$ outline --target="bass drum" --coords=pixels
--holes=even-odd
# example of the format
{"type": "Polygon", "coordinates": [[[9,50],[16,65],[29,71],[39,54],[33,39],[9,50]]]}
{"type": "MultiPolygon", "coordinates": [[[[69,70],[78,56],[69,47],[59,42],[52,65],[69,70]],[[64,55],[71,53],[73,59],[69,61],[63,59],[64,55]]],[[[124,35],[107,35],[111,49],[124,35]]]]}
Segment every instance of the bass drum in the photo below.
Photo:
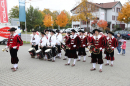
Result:
{"type": "Polygon", "coordinates": [[[49,49],[45,50],[45,54],[47,57],[49,61],[52,57],[52,49],[49,49]]]}
{"type": "Polygon", "coordinates": [[[44,56],[41,49],[40,49],[36,51],[37,58],[42,59],[44,59],[44,56]]]}
{"type": "Polygon", "coordinates": [[[32,58],[35,58],[36,52],[35,48],[30,48],[28,51],[32,58]]]}

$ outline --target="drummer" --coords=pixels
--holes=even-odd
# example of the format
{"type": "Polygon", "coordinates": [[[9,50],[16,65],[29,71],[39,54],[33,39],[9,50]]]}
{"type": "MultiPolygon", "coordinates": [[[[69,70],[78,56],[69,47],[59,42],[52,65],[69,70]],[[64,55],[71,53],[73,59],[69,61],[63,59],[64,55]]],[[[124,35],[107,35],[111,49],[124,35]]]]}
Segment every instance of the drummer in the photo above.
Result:
{"type": "Polygon", "coordinates": [[[60,30],[56,30],[56,45],[58,49],[58,56],[56,57],[61,58],[61,47],[62,37],[62,33],[61,35],[60,30]]]}
{"type": "Polygon", "coordinates": [[[38,45],[40,40],[38,35],[37,35],[35,30],[31,31],[33,32],[33,36],[32,34],[30,42],[31,46],[35,48],[35,50],[38,50],[38,45]]]}
{"type": "Polygon", "coordinates": [[[50,36],[51,35],[48,39],[48,40],[47,44],[48,48],[52,48],[52,55],[53,59],[52,62],[55,62],[56,52],[55,53],[56,47],[55,49],[56,41],[55,31],[51,30],[50,36]]]}
{"type": "MultiPolygon", "coordinates": [[[[40,50],[41,48],[44,56],[45,54],[46,47],[47,41],[46,34],[43,32],[41,32],[41,36],[42,36],[39,44],[40,50]]],[[[45,56],[45,60],[47,60],[47,56],[45,56]]]]}
{"type": "Polygon", "coordinates": [[[47,40],[50,36],[50,32],[49,31],[51,30],[47,29],[45,31],[46,36],[47,40]]]}

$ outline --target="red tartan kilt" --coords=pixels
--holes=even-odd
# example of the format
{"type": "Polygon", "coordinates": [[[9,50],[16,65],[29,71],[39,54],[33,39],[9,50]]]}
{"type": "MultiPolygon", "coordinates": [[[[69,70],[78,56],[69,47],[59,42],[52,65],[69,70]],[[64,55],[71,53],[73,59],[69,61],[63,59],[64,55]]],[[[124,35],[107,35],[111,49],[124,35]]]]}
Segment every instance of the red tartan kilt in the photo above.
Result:
{"type": "Polygon", "coordinates": [[[78,50],[78,56],[82,56],[80,55],[86,56],[86,54],[85,47],[80,47],[78,50]]]}
{"type": "Polygon", "coordinates": [[[69,56],[70,52],[69,49],[66,49],[65,56],[69,56]]]}
{"type": "Polygon", "coordinates": [[[91,57],[92,55],[92,61],[91,59],[92,63],[97,63],[98,61],[98,64],[103,64],[102,53],[101,51],[100,54],[94,54],[92,53],[91,57]]]}
{"type": "Polygon", "coordinates": [[[114,61],[116,59],[113,57],[106,57],[107,60],[114,61]]]}
{"type": "Polygon", "coordinates": [[[78,57],[76,51],[76,49],[72,50],[70,50],[70,52],[68,56],[68,58],[72,58],[77,59],[78,57]]]}
{"type": "Polygon", "coordinates": [[[18,57],[14,57],[16,58],[12,57],[11,60],[12,65],[13,64],[17,64],[19,61],[18,57]]]}

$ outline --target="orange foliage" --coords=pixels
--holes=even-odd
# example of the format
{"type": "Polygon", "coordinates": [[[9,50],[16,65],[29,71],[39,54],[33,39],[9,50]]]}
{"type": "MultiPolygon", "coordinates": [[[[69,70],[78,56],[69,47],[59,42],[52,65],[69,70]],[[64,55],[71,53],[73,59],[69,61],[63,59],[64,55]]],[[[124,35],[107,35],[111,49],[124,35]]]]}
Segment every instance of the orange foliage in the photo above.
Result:
{"type": "Polygon", "coordinates": [[[62,11],[60,15],[57,16],[56,24],[60,26],[61,27],[65,27],[68,22],[68,19],[66,14],[62,11]]]}
{"type": "Polygon", "coordinates": [[[91,23],[92,28],[93,27],[96,27],[97,26],[97,22],[99,21],[95,20],[91,23]]]}
{"type": "Polygon", "coordinates": [[[53,22],[52,18],[50,14],[47,14],[44,19],[43,21],[45,26],[48,27],[52,26],[53,22]]]}
{"type": "Polygon", "coordinates": [[[98,26],[104,29],[106,29],[107,25],[108,27],[107,21],[103,20],[99,20],[97,24],[98,26]]]}

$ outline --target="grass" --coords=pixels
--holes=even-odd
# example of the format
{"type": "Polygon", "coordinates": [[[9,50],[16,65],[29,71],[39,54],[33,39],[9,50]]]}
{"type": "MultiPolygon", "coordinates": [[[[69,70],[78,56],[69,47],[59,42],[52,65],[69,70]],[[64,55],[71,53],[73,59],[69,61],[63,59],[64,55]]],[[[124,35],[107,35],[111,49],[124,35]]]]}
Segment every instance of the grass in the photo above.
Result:
{"type": "Polygon", "coordinates": [[[23,41],[23,44],[30,44],[30,42],[29,41],[25,42],[27,41],[23,41]]]}

